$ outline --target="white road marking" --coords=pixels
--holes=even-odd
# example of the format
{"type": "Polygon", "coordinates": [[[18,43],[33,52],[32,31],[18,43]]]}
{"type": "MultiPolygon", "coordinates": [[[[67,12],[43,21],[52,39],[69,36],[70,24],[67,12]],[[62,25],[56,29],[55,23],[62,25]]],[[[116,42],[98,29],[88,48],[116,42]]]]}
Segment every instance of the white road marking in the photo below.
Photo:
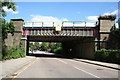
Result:
{"type": "Polygon", "coordinates": [[[33,64],[37,61],[36,60],[40,59],[38,58],[37,57],[34,61],[23,67],[23,68],[13,74],[18,74],[11,79],[13,80],[18,77],[21,73],[31,66],[33,64]]]}
{"type": "MultiPolygon", "coordinates": [[[[75,69],[82,71],[95,77],[100,79],[101,80],[100,77],[97,76],[91,73],[81,69],[77,67],[73,66],[75,69]]],[[[57,59],[57,60],[66,64],[68,64],[68,63],[59,59],[57,59]]],[[[71,64],[71,66],[72,66],[72,65],[71,64]]]]}
{"type": "Polygon", "coordinates": [[[82,71],[93,76],[97,78],[101,78],[93,74],[81,69],[77,67],[73,66],[75,68],[78,70],[82,71]]]}
{"type": "Polygon", "coordinates": [[[56,59],[59,61],[63,63],[68,64],[68,63],[59,59],[56,59]]]}

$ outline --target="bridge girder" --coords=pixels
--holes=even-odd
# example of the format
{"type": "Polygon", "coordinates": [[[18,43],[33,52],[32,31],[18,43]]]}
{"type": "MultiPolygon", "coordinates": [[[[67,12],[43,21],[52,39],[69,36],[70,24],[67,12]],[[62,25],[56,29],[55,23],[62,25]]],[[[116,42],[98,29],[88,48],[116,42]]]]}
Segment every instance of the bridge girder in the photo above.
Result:
{"type": "Polygon", "coordinates": [[[29,41],[36,42],[60,42],[73,41],[81,41],[86,40],[94,37],[87,37],[73,36],[27,36],[27,38],[29,41]]]}

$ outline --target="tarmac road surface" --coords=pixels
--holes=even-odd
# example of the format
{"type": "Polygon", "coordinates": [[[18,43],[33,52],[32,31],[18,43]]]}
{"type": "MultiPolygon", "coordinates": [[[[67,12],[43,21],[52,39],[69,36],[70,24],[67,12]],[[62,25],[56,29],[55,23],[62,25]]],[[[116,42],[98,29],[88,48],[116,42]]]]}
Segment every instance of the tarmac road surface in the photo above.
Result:
{"type": "MultiPolygon", "coordinates": [[[[48,54],[43,53],[45,54],[37,54],[35,55],[37,58],[34,62],[30,64],[27,68],[21,71],[15,78],[92,78],[90,79],[95,78],[99,80],[102,80],[102,78],[118,78],[118,70],[113,69],[109,68],[96,65],[86,63],[67,58],[64,58],[51,54],[46,53],[48,54]]],[[[113,80],[118,80],[116,79],[110,79],[113,80]]]]}

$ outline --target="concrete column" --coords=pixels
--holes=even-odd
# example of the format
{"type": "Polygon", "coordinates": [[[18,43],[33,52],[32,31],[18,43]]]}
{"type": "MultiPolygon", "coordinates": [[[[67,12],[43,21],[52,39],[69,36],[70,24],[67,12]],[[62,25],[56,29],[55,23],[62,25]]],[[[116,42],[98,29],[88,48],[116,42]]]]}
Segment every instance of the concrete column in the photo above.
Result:
{"type": "Polygon", "coordinates": [[[84,43],[84,48],[86,49],[83,49],[84,54],[83,57],[84,58],[93,59],[94,58],[95,48],[95,43],[93,42],[87,42],[89,43],[84,43]]]}
{"type": "Polygon", "coordinates": [[[63,55],[70,57],[77,57],[78,50],[77,52],[77,50],[78,46],[77,48],[78,41],[71,41],[67,42],[68,41],[62,43],[63,52],[63,55]]]}
{"type": "Polygon", "coordinates": [[[112,15],[108,16],[101,16],[98,18],[99,22],[99,34],[98,43],[98,47],[101,47],[98,49],[103,48],[107,48],[107,45],[106,47],[107,43],[106,42],[109,38],[110,33],[113,28],[114,30],[115,25],[114,27],[116,16],[112,15]]]}
{"type": "Polygon", "coordinates": [[[77,53],[78,57],[83,58],[93,59],[94,58],[95,48],[95,43],[93,42],[94,40],[94,38],[85,38],[87,39],[83,39],[83,41],[78,43],[77,46],[77,50],[75,50],[79,53],[78,54],[77,53]]]}
{"type": "Polygon", "coordinates": [[[93,42],[94,40],[94,38],[85,38],[83,39],[78,40],[74,41],[71,41],[62,43],[63,50],[63,54],[70,57],[79,58],[84,58],[93,59],[94,57],[95,47],[95,43],[93,42]]]}
{"type": "Polygon", "coordinates": [[[26,55],[29,55],[29,40],[25,41],[27,42],[26,45],[26,55]]]}
{"type": "Polygon", "coordinates": [[[24,20],[23,19],[11,19],[11,22],[12,20],[15,27],[15,31],[19,31],[22,32],[23,28],[22,30],[24,22],[24,20]]]}
{"type": "Polygon", "coordinates": [[[21,38],[20,46],[24,48],[25,49],[25,53],[27,53],[26,49],[27,50],[26,48],[28,47],[26,46],[27,44],[27,38],[21,38]]]}
{"type": "Polygon", "coordinates": [[[22,35],[22,29],[24,20],[20,19],[11,19],[12,22],[13,20],[13,24],[15,27],[15,31],[13,36],[11,33],[8,33],[7,35],[7,39],[5,39],[5,44],[8,50],[9,49],[13,47],[19,47],[20,46],[20,42],[22,35]]]}
{"type": "Polygon", "coordinates": [[[10,19],[12,20],[15,27],[14,37],[13,42],[13,46],[20,46],[20,42],[22,37],[22,32],[23,28],[22,30],[23,26],[24,22],[23,24],[24,20],[22,19],[10,19]]]}
{"type": "Polygon", "coordinates": [[[72,57],[72,49],[73,51],[72,46],[73,44],[70,42],[63,42],[62,45],[63,51],[63,55],[66,56],[72,57]]]}
{"type": "Polygon", "coordinates": [[[67,42],[62,42],[62,44],[63,54],[61,55],[68,56],[70,55],[68,53],[70,52],[68,51],[69,49],[67,42]]]}

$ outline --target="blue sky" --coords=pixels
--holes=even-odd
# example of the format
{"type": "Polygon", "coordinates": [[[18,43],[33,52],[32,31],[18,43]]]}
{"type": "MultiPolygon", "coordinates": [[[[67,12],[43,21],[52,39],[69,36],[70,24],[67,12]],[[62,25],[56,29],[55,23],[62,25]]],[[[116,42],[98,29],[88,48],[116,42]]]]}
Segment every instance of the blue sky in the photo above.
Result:
{"type": "Polygon", "coordinates": [[[118,2],[16,2],[17,10],[15,12],[11,10],[9,10],[5,8],[3,9],[6,10],[7,14],[8,15],[4,18],[8,21],[11,19],[20,19],[18,18],[23,19],[26,21],[92,21],[90,20],[94,21],[94,20],[96,21],[98,16],[101,15],[117,14],[118,12],[117,13],[118,7],[118,2]]]}

